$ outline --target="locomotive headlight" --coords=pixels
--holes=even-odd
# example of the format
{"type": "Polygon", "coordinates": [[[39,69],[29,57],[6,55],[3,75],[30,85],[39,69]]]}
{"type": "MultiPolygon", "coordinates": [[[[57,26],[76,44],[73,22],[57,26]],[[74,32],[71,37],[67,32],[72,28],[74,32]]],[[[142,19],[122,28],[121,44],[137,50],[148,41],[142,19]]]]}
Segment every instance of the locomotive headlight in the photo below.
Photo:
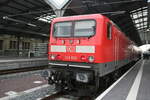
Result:
{"type": "Polygon", "coordinates": [[[89,56],[88,59],[89,62],[94,62],[94,57],[93,56],[89,56]]]}
{"type": "Polygon", "coordinates": [[[56,55],[51,55],[51,59],[54,60],[56,57],[56,55]]]}
{"type": "Polygon", "coordinates": [[[76,76],[76,80],[80,82],[88,83],[89,81],[88,74],[84,73],[77,73],[76,76]]]}

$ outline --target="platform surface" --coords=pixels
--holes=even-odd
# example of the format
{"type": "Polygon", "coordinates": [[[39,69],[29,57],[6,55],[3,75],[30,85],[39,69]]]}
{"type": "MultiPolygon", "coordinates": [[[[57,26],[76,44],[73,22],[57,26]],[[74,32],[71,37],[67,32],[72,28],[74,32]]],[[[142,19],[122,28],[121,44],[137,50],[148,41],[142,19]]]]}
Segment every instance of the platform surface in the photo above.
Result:
{"type": "Polygon", "coordinates": [[[96,98],[95,100],[150,100],[150,60],[141,60],[138,62],[119,79],[105,91],[96,98]]]}
{"type": "Polygon", "coordinates": [[[47,81],[39,75],[29,75],[31,76],[27,76],[18,78],[8,79],[4,79],[0,80],[0,99],[1,100],[1,98],[6,97],[11,95],[15,95],[23,91],[24,91],[37,87],[47,84],[47,81]]]}
{"type": "Polygon", "coordinates": [[[48,58],[46,57],[40,57],[28,58],[14,57],[15,58],[11,57],[13,58],[0,58],[0,70],[7,70],[14,69],[23,68],[32,67],[36,67],[47,66],[48,64],[48,58]]]}
{"type": "Polygon", "coordinates": [[[17,62],[24,61],[28,61],[41,60],[48,60],[48,58],[46,57],[34,57],[30,58],[26,57],[3,57],[5,58],[0,57],[0,63],[11,62],[17,62]]]}

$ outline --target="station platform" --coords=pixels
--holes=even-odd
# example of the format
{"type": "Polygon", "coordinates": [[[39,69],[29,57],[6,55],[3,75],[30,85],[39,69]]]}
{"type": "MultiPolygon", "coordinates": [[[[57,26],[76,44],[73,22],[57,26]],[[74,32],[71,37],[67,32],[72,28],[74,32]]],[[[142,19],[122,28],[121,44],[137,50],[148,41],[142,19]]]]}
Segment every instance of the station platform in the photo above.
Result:
{"type": "Polygon", "coordinates": [[[150,84],[149,86],[150,80],[150,60],[143,60],[141,59],[120,78],[106,90],[95,99],[96,100],[150,100],[149,98],[150,94],[150,84]]]}
{"type": "Polygon", "coordinates": [[[32,74],[34,75],[23,76],[25,77],[20,77],[9,79],[4,79],[0,80],[0,100],[35,100],[35,98],[38,98],[43,96],[49,93],[49,92],[52,88],[52,86],[48,85],[48,83],[44,78],[39,75],[41,74],[32,74]]]}
{"type": "Polygon", "coordinates": [[[9,57],[5,58],[0,58],[0,70],[6,70],[13,69],[22,68],[31,67],[46,66],[48,65],[48,61],[47,57],[40,57],[36,58],[38,57],[31,58],[27,58],[15,57],[7,58],[9,57]]]}

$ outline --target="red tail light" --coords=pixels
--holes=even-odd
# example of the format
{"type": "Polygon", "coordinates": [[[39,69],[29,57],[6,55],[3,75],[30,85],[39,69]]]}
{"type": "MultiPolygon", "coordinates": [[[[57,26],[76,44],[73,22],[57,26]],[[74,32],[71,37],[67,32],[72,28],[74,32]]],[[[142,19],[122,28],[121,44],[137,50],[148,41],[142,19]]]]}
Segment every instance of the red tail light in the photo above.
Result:
{"type": "Polygon", "coordinates": [[[86,59],[87,61],[86,56],[81,56],[81,60],[84,61],[86,61],[86,59]]]}
{"type": "Polygon", "coordinates": [[[59,55],[57,55],[56,58],[57,60],[61,60],[63,58],[59,55]]]}

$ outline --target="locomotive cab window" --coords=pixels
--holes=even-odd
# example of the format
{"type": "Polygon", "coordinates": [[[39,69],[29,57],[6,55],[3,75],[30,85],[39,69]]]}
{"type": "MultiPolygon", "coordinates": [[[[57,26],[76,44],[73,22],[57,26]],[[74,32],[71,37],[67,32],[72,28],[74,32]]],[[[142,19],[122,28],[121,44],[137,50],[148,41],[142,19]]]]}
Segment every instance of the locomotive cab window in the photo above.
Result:
{"type": "Polygon", "coordinates": [[[56,23],[54,26],[54,28],[53,35],[56,37],[71,37],[72,23],[73,22],[58,22],[60,23],[56,23]]]}
{"type": "Polygon", "coordinates": [[[56,37],[89,37],[94,35],[95,33],[96,28],[96,24],[95,20],[79,20],[81,21],[77,20],[79,21],[74,21],[70,22],[72,21],[64,22],[59,22],[54,24],[53,32],[53,36],[56,37]]]}
{"type": "Polygon", "coordinates": [[[107,25],[107,37],[110,41],[112,38],[112,26],[109,22],[107,25]]]}
{"type": "Polygon", "coordinates": [[[89,37],[94,35],[95,33],[95,21],[93,20],[84,20],[80,21],[76,21],[75,23],[74,34],[75,37],[89,37]]]}

